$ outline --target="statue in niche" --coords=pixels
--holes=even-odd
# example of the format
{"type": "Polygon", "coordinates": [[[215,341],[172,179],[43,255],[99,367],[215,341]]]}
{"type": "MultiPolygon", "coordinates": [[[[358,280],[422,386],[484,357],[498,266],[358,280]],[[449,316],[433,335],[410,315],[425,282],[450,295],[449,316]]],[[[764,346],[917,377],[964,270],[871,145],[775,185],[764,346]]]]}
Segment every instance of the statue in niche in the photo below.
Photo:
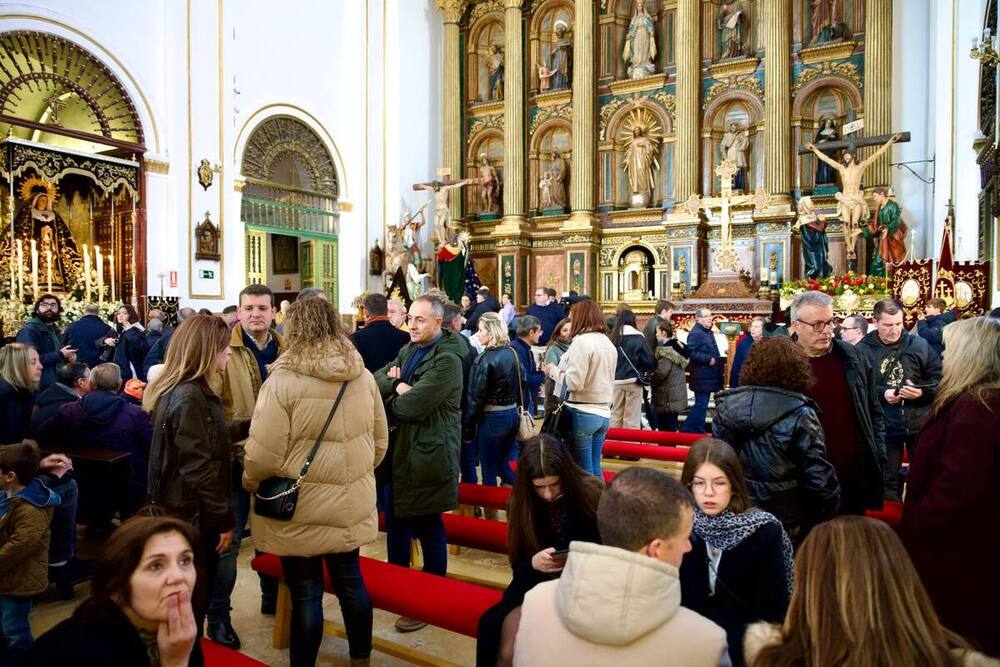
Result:
{"type": "Polygon", "coordinates": [[[659,168],[658,151],[661,138],[659,127],[651,113],[645,109],[637,109],[632,112],[624,124],[622,139],[626,144],[623,166],[627,174],[630,188],[632,208],[645,208],[649,206],[655,184],[655,176],[659,168]]]}
{"type": "Polygon", "coordinates": [[[496,170],[489,161],[486,153],[480,154],[480,161],[478,169],[480,188],[480,214],[498,214],[500,211],[500,185],[498,175],[496,170]]]}
{"type": "Polygon", "coordinates": [[[827,222],[825,217],[815,212],[813,203],[810,196],[804,196],[798,200],[798,218],[794,228],[800,231],[803,257],[806,277],[816,279],[827,277],[833,273],[832,267],[828,262],[828,240],[826,230],[827,222]]]}
{"type": "Polygon", "coordinates": [[[543,92],[547,92],[551,90],[551,81],[554,71],[547,68],[544,63],[538,66],[539,83],[540,91],[543,92]]]}
{"type": "Polygon", "coordinates": [[[221,261],[220,238],[220,230],[210,219],[210,212],[206,210],[203,221],[196,227],[196,236],[197,242],[196,246],[195,259],[202,260],[221,261]]]}
{"type": "Polygon", "coordinates": [[[491,54],[488,61],[489,79],[489,86],[488,99],[493,100],[502,100],[504,95],[504,54],[501,46],[495,43],[491,48],[491,54]]]}
{"type": "Polygon", "coordinates": [[[540,203],[540,208],[543,210],[553,208],[552,193],[551,194],[552,182],[552,172],[546,169],[539,181],[540,203]]]}
{"type": "Polygon", "coordinates": [[[628,66],[627,71],[630,79],[638,79],[650,76],[655,72],[654,60],[657,52],[653,21],[646,9],[646,0],[635,0],[635,9],[628,30],[623,51],[623,60],[628,66]]]}
{"type": "Polygon", "coordinates": [[[556,91],[570,88],[572,77],[572,41],[566,37],[568,26],[563,20],[557,20],[554,27],[556,39],[553,43],[548,70],[548,87],[543,89],[556,91]]]}
{"type": "MultiPolygon", "coordinates": [[[[840,139],[839,132],[833,119],[829,117],[824,117],[821,121],[821,129],[816,133],[815,143],[822,148],[822,144],[837,141],[840,139]]],[[[814,185],[818,186],[835,184],[835,170],[827,163],[823,161],[818,161],[816,169],[814,185]]],[[[834,153],[824,151],[825,154],[832,159],[836,158],[834,153]]]]}
{"type": "Polygon", "coordinates": [[[724,59],[742,57],[746,55],[746,49],[744,45],[747,22],[746,9],[743,0],[725,0],[725,4],[720,7],[717,25],[719,32],[719,43],[721,47],[720,59],[724,59]]]}
{"type": "Polygon", "coordinates": [[[731,122],[722,140],[721,146],[724,158],[733,162],[737,169],[733,179],[733,190],[742,192],[746,191],[746,185],[747,155],[749,147],[749,129],[741,128],[737,122],[731,122]]]}
{"type": "Polygon", "coordinates": [[[567,163],[558,149],[553,152],[549,165],[548,172],[551,176],[551,200],[553,207],[564,207],[566,204],[566,192],[565,185],[568,168],[567,163]]]}
{"type": "Polygon", "coordinates": [[[825,43],[841,38],[843,34],[842,25],[840,0],[813,0],[811,11],[811,29],[812,38],[809,46],[825,43]]]}

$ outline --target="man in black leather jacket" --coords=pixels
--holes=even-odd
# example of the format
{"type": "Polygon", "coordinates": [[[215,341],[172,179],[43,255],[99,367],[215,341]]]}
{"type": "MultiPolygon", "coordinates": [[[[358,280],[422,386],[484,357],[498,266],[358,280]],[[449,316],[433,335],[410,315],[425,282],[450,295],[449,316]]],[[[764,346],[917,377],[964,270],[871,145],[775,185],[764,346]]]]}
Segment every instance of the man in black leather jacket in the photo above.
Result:
{"type": "Polygon", "coordinates": [[[899,500],[898,489],[903,447],[912,453],[917,436],[936,395],[942,372],[941,358],[926,341],[903,330],[903,314],[901,305],[891,300],[882,300],[875,305],[876,330],[868,334],[857,346],[859,353],[866,356],[873,370],[876,390],[885,415],[885,441],[887,458],[884,493],[887,499],[899,500]]]}

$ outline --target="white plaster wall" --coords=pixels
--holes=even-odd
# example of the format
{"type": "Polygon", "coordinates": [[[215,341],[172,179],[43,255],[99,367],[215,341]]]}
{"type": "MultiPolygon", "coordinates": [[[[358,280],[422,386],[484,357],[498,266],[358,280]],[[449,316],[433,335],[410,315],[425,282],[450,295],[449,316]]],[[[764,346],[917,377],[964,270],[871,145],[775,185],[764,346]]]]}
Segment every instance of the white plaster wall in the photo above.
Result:
{"type": "Polygon", "coordinates": [[[957,17],[954,37],[955,115],[953,128],[954,154],[953,176],[956,226],[955,253],[957,260],[972,260],[978,257],[978,197],[981,182],[973,144],[980,134],[978,126],[979,63],[968,56],[971,38],[981,33],[986,0],[962,0],[956,3],[957,17]]]}

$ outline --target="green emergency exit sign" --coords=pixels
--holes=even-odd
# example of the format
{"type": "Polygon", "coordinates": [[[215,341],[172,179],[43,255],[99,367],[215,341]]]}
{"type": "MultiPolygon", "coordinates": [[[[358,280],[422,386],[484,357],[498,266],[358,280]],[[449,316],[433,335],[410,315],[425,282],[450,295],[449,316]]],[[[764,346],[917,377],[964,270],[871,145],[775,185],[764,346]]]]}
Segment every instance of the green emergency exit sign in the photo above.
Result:
{"type": "Polygon", "coordinates": [[[214,279],[214,270],[200,270],[200,277],[203,279],[214,279]]]}

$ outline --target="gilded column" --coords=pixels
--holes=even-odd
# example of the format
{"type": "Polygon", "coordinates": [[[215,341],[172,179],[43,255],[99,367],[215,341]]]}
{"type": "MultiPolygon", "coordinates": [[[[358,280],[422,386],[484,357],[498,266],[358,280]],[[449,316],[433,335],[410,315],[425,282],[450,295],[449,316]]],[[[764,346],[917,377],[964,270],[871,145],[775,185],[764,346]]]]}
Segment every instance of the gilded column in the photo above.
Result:
{"type": "MultiPolygon", "coordinates": [[[[462,109],[459,23],[467,6],[467,0],[436,0],[437,7],[442,12],[444,21],[444,54],[443,75],[444,79],[443,114],[443,165],[450,170],[452,179],[460,179],[462,172],[462,140],[461,115],[462,109]]],[[[450,199],[451,216],[456,219],[461,217],[461,196],[453,195],[450,199]]]]}
{"type": "Polygon", "coordinates": [[[525,154],[524,105],[522,14],[521,7],[523,0],[504,0],[505,15],[504,90],[504,146],[503,229],[518,232],[525,220],[525,154]]]}
{"type": "MultiPolygon", "coordinates": [[[[892,57],[892,0],[866,0],[865,8],[864,83],[864,107],[865,135],[870,137],[891,133],[892,57]]],[[[890,185],[890,152],[877,159],[866,171],[864,181],[866,187],[890,185]]],[[[866,149],[870,153],[875,147],[866,149]]]]}
{"type": "Polygon", "coordinates": [[[700,22],[701,0],[678,0],[676,34],[684,37],[676,41],[677,54],[675,120],[676,141],[674,150],[675,200],[683,203],[692,194],[699,192],[699,139],[700,61],[700,22]]]}
{"type": "Polygon", "coordinates": [[[595,209],[595,139],[597,135],[595,105],[596,82],[594,56],[595,20],[593,2],[576,2],[575,7],[574,42],[573,46],[572,117],[572,160],[570,176],[570,199],[571,213],[568,226],[589,228],[596,222],[595,209]]]}
{"type": "Polygon", "coordinates": [[[790,88],[791,4],[785,0],[764,0],[763,11],[768,20],[764,22],[765,62],[765,101],[764,105],[765,121],[764,185],[769,194],[788,197],[791,189],[791,167],[790,88]]]}

